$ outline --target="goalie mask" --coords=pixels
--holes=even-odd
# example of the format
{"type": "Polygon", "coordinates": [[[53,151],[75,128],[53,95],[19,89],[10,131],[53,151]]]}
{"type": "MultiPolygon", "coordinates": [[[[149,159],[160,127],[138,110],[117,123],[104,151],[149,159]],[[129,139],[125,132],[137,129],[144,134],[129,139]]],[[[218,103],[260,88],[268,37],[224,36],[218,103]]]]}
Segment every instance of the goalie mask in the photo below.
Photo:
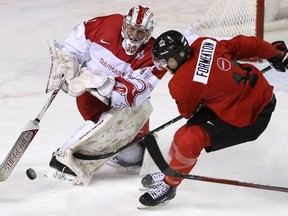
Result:
{"type": "Polygon", "coordinates": [[[138,5],[130,9],[128,13],[125,16],[123,22],[121,35],[122,34],[123,39],[122,46],[124,49],[127,55],[134,55],[140,47],[143,44],[147,43],[149,40],[152,34],[155,24],[154,16],[152,12],[151,12],[149,8],[142,5],[138,5]]]}
{"type": "Polygon", "coordinates": [[[190,50],[189,44],[186,38],[179,32],[174,30],[170,30],[160,35],[156,40],[154,44],[152,49],[153,61],[157,69],[161,70],[165,68],[172,72],[174,74],[181,65],[189,58],[190,50]]]}

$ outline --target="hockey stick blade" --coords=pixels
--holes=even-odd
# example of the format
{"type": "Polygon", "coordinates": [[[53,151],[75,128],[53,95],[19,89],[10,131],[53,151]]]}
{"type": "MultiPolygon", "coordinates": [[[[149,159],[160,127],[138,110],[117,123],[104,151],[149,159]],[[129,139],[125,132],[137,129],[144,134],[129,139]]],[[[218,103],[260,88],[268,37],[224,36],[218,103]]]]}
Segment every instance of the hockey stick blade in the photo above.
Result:
{"type": "Polygon", "coordinates": [[[78,159],[87,160],[95,160],[104,159],[112,156],[122,151],[127,148],[136,143],[144,140],[146,136],[151,135],[157,132],[162,130],[172,124],[182,119],[183,118],[180,114],[179,116],[169,121],[155,129],[144,135],[136,140],[131,142],[124,146],[112,152],[106,153],[99,155],[87,155],[77,152],[73,153],[73,156],[78,159]]]}
{"type": "Polygon", "coordinates": [[[13,146],[8,154],[2,163],[0,167],[0,182],[5,181],[10,175],[22,156],[36,135],[39,130],[39,125],[40,121],[47,110],[56,96],[60,90],[62,85],[65,80],[65,76],[63,75],[57,87],[52,93],[50,97],[43,107],[39,114],[38,115],[35,119],[30,121],[20,135],[13,146]]]}
{"type": "Polygon", "coordinates": [[[207,177],[203,176],[192,175],[180,173],[171,168],[163,157],[156,140],[154,136],[152,135],[148,135],[147,137],[146,135],[144,142],[150,155],[157,166],[165,175],[175,177],[186,179],[201,181],[216,183],[231,185],[247,187],[251,188],[268,190],[282,192],[288,192],[288,188],[286,187],[282,187],[266,185],[251,183],[244,182],[232,180],[216,178],[207,177]]]}

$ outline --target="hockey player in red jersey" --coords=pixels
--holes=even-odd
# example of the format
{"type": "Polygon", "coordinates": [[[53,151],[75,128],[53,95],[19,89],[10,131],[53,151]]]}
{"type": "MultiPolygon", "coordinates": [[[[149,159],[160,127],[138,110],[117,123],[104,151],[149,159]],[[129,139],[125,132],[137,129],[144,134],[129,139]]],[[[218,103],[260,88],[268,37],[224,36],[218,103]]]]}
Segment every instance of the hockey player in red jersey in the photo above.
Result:
{"type": "MultiPolygon", "coordinates": [[[[96,161],[89,161],[79,160],[73,157],[73,152],[80,152],[90,155],[99,155],[114,151],[149,131],[149,116],[152,110],[148,100],[151,92],[168,70],[158,70],[154,65],[152,59],[152,46],[155,39],[151,37],[155,24],[154,15],[148,7],[141,5],[137,5],[129,10],[126,15],[114,14],[95,18],[82,23],[75,27],[70,35],[62,45],[54,40],[49,40],[50,51],[52,59],[52,65],[46,92],[52,91],[65,73],[66,82],[62,89],[72,96],[76,97],[78,109],[85,122],[62,147],[55,152],[50,162],[50,166],[56,169],[58,174],[62,175],[68,173],[78,177],[78,181],[87,185],[91,180],[93,173],[112,158],[96,161]]],[[[137,143],[125,151],[119,153],[110,163],[123,169],[136,166],[138,172],[143,160],[144,147],[141,143],[137,143]]]]}
{"type": "MultiPolygon", "coordinates": [[[[231,39],[218,41],[214,38],[200,37],[189,46],[187,40],[181,33],[172,30],[162,34],[157,38],[153,47],[153,57],[156,66],[168,69],[173,75],[169,83],[169,91],[176,103],[180,114],[188,120],[186,124],[177,130],[169,151],[169,165],[178,172],[188,174],[194,167],[203,148],[207,152],[212,152],[246,142],[256,140],[266,128],[276,105],[276,100],[273,90],[261,72],[251,64],[237,62],[237,60],[244,58],[257,57],[268,60],[276,70],[284,72],[288,66],[282,62],[287,52],[286,44],[282,41],[278,41],[271,44],[258,38],[239,35],[231,39]]],[[[146,175],[142,180],[143,187],[153,188],[140,197],[139,202],[145,206],[154,206],[175,198],[176,189],[183,179],[167,176],[160,172],[146,175]]]]}

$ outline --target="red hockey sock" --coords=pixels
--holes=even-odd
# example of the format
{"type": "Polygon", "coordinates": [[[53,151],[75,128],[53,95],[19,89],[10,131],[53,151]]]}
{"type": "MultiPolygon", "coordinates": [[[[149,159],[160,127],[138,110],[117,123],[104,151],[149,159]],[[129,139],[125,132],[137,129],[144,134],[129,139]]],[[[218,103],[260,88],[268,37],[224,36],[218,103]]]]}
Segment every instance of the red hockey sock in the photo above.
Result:
{"type": "MultiPolygon", "coordinates": [[[[210,140],[208,135],[206,131],[202,127],[198,126],[194,126],[188,127],[184,125],[176,132],[174,136],[174,140],[169,151],[170,157],[172,157],[170,162],[170,166],[175,170],[182,173],[188,174],[193,168],[196,163],[197,159],[201,152],[204,147],[210,146],[210,140]]],[[[174,186],[178,186],[183,179],[173,177],[165,176],[165,180],[169,185],[174,186]]]]}

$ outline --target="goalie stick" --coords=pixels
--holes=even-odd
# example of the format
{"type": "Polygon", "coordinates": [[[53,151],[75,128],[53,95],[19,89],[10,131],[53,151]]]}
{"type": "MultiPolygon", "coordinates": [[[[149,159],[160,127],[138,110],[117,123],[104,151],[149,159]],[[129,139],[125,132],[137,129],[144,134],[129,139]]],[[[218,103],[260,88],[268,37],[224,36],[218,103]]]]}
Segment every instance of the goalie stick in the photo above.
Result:
{"type": "Polygon", "coordinates": [[[144,135],[136,140],[131,142],[124,146],[112,152],[106,153],[99,155],[87,155],[77,152],[73,153],[73,156],[78,159],[87,160],[95,160],[104,159],[112,156],[127,148],[136,143],[144,140],[146,136],[151,135],[161,130],[162,130],[172,124],[173,124],[183,118],[180,114],[179,116],[169,121],[155,129],[144,135]]]}
{"type": "Polygon", "coordinates": [[[226,184],[231,185],[247,187],[259,189],[269,190],[273,191],[284,192],[288,193],[288,188],[275,186],[266,185],[251,183],[244,182],[232,180],[216,178],[194,175],[184,174],[176,171],[169,166],[163,156],[160,150],[156,140],[154,136],[150,134],[145,137],[144,142],[149,153],[153,160],[157,166],[165,175],[175,177],[186,179],[201,181],[216,183],[226,184]]]}
{"type": "Polygon", "coordinates": [[[2,163],[0,167],[0,181],[5,181],[10,175],[24,153],[28,147],[39,130],[39,125],[40,121],[50,105],[58,93],[65,79],[64,75],[56,89],[52,92],[52,94],[38,115],[35,119],[30,121],[24,129],[16,141],[14,145],[2,163]]]}

